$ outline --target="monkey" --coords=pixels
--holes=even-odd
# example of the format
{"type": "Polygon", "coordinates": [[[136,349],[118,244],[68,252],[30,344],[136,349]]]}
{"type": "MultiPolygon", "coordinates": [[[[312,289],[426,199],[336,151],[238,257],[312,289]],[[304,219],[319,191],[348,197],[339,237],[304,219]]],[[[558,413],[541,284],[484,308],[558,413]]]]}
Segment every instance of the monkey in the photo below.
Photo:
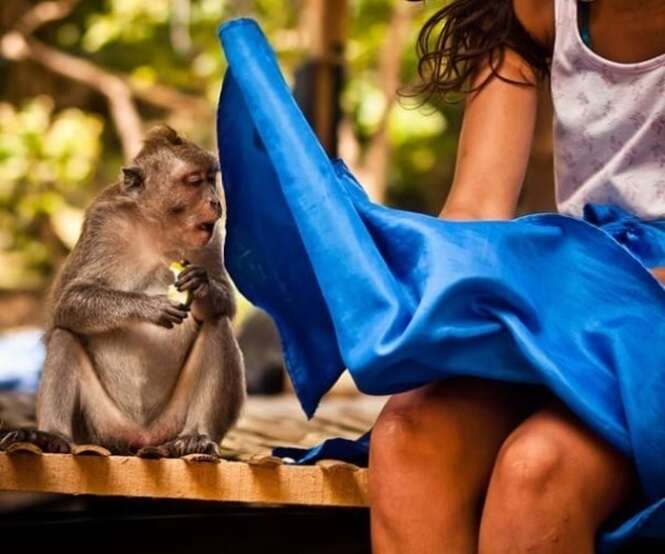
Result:
{"type": "Polygon", "coordinates": [[[81,235],[52,285],[45,339],[47,352],[37,397],[37,428],[11,430],[0,441],[0,450],[17,441],[31,441],[47,453],[70,453],[72,444],[93,443],[105,446],[114,453],[129,453],[145,457],[179,457],[191,454],[220,455],[219,442],[239,414],[245,395],[243,360],[230,323],[236,309],[233,289],[223,261],[224,230],[223,197],[216,158],[166,125],[149,131],[141,149],[128,167],[123,168],[120,180],[102,191],[86,210],[81,235]],[[168,264],[182,259],[185,266],[174,284],[179,291],[188,291],[192,303],[175,304],[164,294],[173,280],[168,264]]]}

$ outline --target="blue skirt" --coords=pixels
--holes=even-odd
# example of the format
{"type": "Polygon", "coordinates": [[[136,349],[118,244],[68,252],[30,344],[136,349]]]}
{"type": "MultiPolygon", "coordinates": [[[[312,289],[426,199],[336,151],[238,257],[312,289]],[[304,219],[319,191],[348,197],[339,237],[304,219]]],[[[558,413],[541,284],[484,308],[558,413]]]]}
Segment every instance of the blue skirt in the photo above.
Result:
{"type": "MultiPolygon", "coordinates": [[[[453,376],[468,376],[545,386],[600,436],[633,460],[642,484],[642,503],[631,518],[613,524],[599,538],[599,550],[609,553],[630,536],[665,537],[665,290],[645,268],[665,265],[665,221],[642,221],[613,206],[588,206],[584,221],[555,214],[530,215],[510,221],[449,221],[372,204],[343,162],[329,160],[291,95],[264,35],[252,20],[237,20],[224,25],[219,32],[228,62],[218,113],[218,142],[228,210],[226,258],[231,276],[243,295],[273,315],[281,334],[290,375],[305,413],[312,416],[319,401],[347,367],[361,392],[378,395],[392,394],[453,376]]],[[[367,456],[367,437],[355,444],[335,439],[301,456],[304,462],[331,455],[359,460],[367,456]]]]}

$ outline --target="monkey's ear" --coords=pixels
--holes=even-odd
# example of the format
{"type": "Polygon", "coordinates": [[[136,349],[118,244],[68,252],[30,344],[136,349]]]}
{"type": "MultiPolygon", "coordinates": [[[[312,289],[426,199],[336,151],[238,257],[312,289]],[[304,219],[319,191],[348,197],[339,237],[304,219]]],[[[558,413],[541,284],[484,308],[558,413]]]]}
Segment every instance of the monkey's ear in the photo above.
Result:
{"type": "Polygon", "coordinates": [[[141,168],[134,166],[122,168],[123,180],[123,188],[129,192],[134,192],[140,190],[144,184],[144,174],[141,168]]]}

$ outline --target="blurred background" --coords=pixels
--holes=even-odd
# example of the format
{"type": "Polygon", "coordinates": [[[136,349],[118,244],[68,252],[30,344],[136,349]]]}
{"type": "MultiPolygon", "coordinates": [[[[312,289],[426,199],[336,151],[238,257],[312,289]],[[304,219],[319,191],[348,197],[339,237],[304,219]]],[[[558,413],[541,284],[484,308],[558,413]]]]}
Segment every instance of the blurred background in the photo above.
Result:
{"type": "MultiPolygon", "coordinates": [[[[375,201],[406,209],[438,214],[453,177],[457,138],[463,111],[463,103],[426,102],[407,93],[417,81],[416,37],[424,21],[444,4],[443,0],[416,2],[399,0],[51,0],[0,1],[0,384],[27,391],[33,390],[44,353],[39,341],[48,284],[78,238],[85,206],[100,189],[116,179],[123,163],[139,150],[143,132],[152,125],[163,121],[214,151],[215,107],[226,65],[215,32],[220,24],[234,17],[249,16],[259,20],[277,54],[298,101],[330,155],[343,158],[375,201]]],[[[248,364],[250,390],[282,390],[281,355],[278,338],[268,319],[242,299],[236,323],[248,364]]],[[[542,108],[520,212],[552,209],[550,109],[546,94],[542,94],[542,108]]]]}

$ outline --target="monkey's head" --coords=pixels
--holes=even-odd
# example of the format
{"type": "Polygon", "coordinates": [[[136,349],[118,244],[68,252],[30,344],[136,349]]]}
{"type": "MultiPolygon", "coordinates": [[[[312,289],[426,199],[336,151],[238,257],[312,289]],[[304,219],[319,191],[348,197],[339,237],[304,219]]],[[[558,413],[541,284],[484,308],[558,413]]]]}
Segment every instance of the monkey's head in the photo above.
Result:
{"type": "Polygon", "coordinates": [[[171,128],[164,125],[152,129],[147,135],[143,147],[130,166],[123,168],[122,186],[127,194],[135,198],[137,207],[143,216],[159,226],[161,236],[167,244],[185,248],[198,248],[207,245],[213,236],[216,224],[222,215],[222,193],[219,181],[219,167],[216,157],[178,134],[171,128]]]}

